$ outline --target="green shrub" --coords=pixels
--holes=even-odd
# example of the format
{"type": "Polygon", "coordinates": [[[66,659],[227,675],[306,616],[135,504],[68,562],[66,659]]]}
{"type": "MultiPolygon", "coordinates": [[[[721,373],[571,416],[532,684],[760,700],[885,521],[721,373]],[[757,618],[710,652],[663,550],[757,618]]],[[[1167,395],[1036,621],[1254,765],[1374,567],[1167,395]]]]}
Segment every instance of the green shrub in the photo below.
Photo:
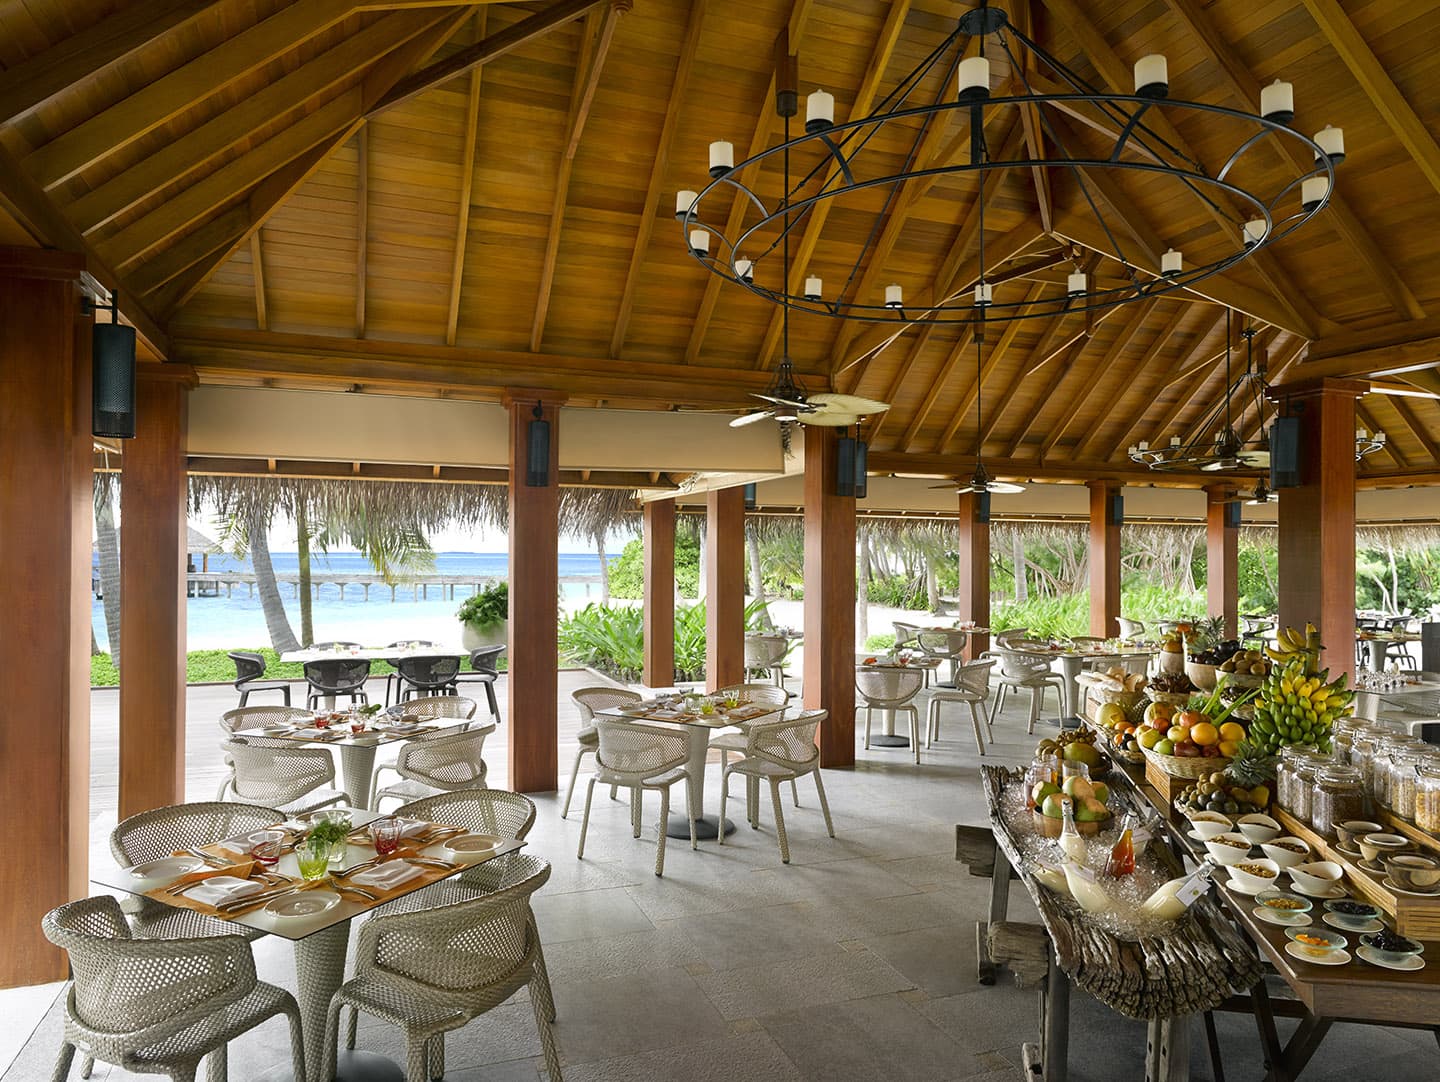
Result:
{"type": "MultiPolygon", "coordinates": [[[[615,598],[637,600],[643,598],[643,573],[644,553],[643,540],[638,538],[626,543],[619,556],[610,564],[610,595],[615,598]]],[[[675,583],[682,597],[694,597],[698,594],[699,573],[699,542],[693,534],[677,532],[675,543],[675,583]]]]}
{"type": "MultiPolygon", "coordinates": [[[[643,610],[637,606],[614,607],[592,603],[562,618],[559,631],[560,654],[567,660],[585,665],[627,682],[640,680],[643,669],[643,610]]],[[[677,606],[675,617],[675,680],[693,681],[705,678],[706,608],[702,601],[692,605],[677,606]]],[[[762,601],[751,601],[745,608],[744,620],[746,631],[760,630],[766,606],[762,601]]]]}
{"type": "Polygon", "coordinates": [[[893,633],[878,633],[867,637],[864,644],[864,650],[871,652],[887,652],[894,647],[895,637],[893,633]]]}
{"type": "Polygon", "coordinates": [[[508,618],[508,582],[498,581],[488,585],[463,601],[456,613],[457,618],[464,624],[478,632],[483,632],[505,622],[508,618]]]}

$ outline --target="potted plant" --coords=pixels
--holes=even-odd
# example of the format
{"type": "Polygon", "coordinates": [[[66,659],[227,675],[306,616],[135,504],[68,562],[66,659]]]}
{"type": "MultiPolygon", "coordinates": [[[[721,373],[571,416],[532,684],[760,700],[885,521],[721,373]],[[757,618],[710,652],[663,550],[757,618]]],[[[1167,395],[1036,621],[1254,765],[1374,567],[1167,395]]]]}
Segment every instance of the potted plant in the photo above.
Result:
{"type": "Polygon", "coordinates": [[[508,583],[500,581],[487,586],[463,601],[456,614],[462,625],[462,643],[467,650],[474,651],[484,646],[507,643],[508,634],[508,583]]]}

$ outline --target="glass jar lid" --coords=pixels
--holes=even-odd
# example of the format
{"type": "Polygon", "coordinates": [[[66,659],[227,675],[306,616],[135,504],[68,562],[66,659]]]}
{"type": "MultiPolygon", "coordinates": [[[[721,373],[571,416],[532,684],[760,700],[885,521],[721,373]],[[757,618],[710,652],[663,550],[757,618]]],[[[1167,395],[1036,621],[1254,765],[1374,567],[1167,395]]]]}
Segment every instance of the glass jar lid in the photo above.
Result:
{"type": "Polygon", "coordinates": [[[1359,769],[1346,763],[1336,762],[1319,768],[1316,777],[1316,781],[1321,784],[1331,784],[1358,787],[1361,783],[1362,776],[1359,769]]]}

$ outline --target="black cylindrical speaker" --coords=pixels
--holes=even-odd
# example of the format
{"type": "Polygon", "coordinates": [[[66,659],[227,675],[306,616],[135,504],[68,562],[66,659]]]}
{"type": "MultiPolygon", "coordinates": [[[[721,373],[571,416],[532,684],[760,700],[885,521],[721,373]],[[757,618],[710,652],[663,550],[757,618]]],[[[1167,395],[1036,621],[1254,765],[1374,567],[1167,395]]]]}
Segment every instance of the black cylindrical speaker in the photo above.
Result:
{"type": "Polygon", "coordinates": [[[1298,487],[1301,483],[1300,418],[1296,416],[1282,416],[1275,419],[1270,430],[1270,489],[1276,489],[1298,487]]]}
{"type": "Polygon", "coordinates": [[[136,333],[134,328],[116,323],[95,323],[92,329],[92,435],[119,438],[133,438],[135,434],[135,387],[136,333]]]}

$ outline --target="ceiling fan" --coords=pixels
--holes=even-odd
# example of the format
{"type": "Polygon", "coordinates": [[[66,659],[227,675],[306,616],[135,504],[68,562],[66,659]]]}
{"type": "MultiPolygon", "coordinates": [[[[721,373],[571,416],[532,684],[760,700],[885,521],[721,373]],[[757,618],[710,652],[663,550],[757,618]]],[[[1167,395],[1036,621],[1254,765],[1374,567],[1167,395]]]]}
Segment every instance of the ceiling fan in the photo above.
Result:
{"type": "Polygon", "coordinates": [[[977,458],[975,469],[970,478],[930,487],[937,489],[952,489],[958,493],[970,492],[977,494],[987,493],[994,494],[1015,494],[1025,491],[1023,486],[991,478],[981,461],[977,458]]]}
{"type": "Polygon", "coordinates": [[[775,378],[764,393],[752,392],[753,396],[771,404],[765,408],[736,417],[730,423],[731,427],[741,427],[768,419],[784,422],[795,422],[831,427],[846,427],[857,424],[866,416],[882,412],[890,408],[888,403],[853,395],[825,392],[808,395],[797,381],[789,358],[784,356],[777,367],[775,378]]]}

